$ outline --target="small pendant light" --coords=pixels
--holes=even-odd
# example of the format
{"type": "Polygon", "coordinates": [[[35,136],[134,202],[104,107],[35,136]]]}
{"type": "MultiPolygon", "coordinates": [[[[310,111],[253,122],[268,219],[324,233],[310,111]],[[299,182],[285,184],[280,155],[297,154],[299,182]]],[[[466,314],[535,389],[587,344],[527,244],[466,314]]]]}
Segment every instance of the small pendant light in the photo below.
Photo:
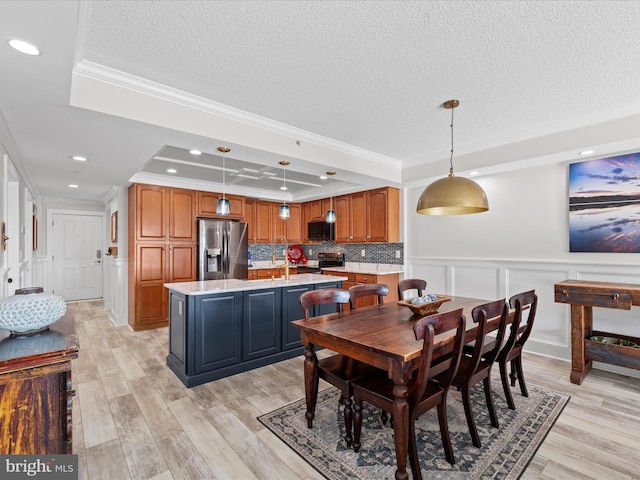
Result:
{"type": "Polygon", "coordinates": [[[216,207],[216,214],[222,216],[228,216],[230,213],[230,203],[228,199],[226,199],[225,192],[225,175],[226,169],[225,158],[225,154],[229,152],[230,148],[222,146],[216,149],[222,153],[223,165],[223,185],[222,198],[218,199],[216,207]]]}
{"type": "Polygon", "coordinates": [[[283,166],[283,185],[281,188],[285,194],[285,199],[282,204],[279,208],[279,219],[286,220],[290,218],[290,207],[286,203],[286,189],[287,191],[286,182],[286,171],[285,167],[291,163],[288,161],[283,160],[278,163],[283,166]]]}
{"type": "Polygon", "coordinates": [[[449,100],[442,105],[446,109],[451,109],[451,140],[450,171],[448,177],[437,180],[426,187],[419,198],[416,210],[418,214],[431,215],[454,215],[478,213],[489,210],[488,200],[484,191],[478,184],[467,178],[454,176],[453,169],[453,111],[459,104],[459,100],[449,100]]]}
{"type": "Polygon", "coordinates": [[[337,173],[334,171],[329,171],[328,170],[327,175],[329,175],[331,179],[330,184],[330,208],[326,213],[326,217],[325,219],[326,223],[335,223],[336,221],[336,213],[333,208],[332,199],[332,177],[337,173]]]}

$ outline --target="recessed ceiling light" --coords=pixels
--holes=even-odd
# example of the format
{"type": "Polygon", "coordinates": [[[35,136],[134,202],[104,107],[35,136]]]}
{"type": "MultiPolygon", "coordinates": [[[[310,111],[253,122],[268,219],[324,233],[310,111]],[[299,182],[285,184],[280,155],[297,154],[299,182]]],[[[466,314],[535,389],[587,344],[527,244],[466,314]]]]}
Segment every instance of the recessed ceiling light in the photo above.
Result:
{"type": "Polygon", "coordinates": [[[479,172],[477,171],[471,171],[470,173],[469,171],[469,176],[475,176],[479,175],[479,172]]]}
{"type": "Polygon", "coordinates": [[[173,174],[177,173],[177,170],[173,168],[169,168],[168,170],[167,168],[167,172],[173,174]]]}
{"type": "Polygon", "coordinates": [[[190,154],[195,155],[201,155],[202,152],[201,151],[196,149],[192,149],[191,151],[190,149],[190,154]]]}
{"type": "Polygon", "coordinates": [[[592,150],[587,150],[580,152],[579,155],[584,156],[589,155],[594,153],[594,151],[592,150]]]}
{"type": "Polygon", "coordinates": [[[75,184],[69,184],[68,187],[71,188],[79,188],[79,185],[75,184]]]}
{"type": "Polygon", "coordinates": [[[326,180],[328,177],[324,175],[321,175],[319,178],[319,179],[324,180],[326,180]]]}
{"type": "Polygon", "coordinates": [[[88,158],[83,156],[72,156],[71,158],[76,161],[83,162],[89,161],[88,160],[88,158]]]}
{"type": "Polygon", "coordinates": [[[286,191],[287,189],[287,187],[283,186],[279,188],[281,189],[279,190],[286,191]]]}
{"type": "Polygon", "coordinates": [[[12,39],[8,42],[11,47],[20,52],[29,55],[35,56],[40,54],[38,48],[31,44],[20,40],[12,39]]]}

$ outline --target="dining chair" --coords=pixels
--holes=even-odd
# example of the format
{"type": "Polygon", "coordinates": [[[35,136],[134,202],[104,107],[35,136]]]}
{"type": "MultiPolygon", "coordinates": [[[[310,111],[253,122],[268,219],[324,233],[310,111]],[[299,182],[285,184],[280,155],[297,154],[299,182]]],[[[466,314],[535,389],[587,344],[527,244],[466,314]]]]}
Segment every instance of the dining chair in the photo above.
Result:
{"type": "MultiPolygon", "coordinates": [[[[319,383],[319,378],[324,380],[340,390],[341,394],[339,404],[344,405],[345,439],[347,446],[352,446],[352,426],[353,420],[351,380],[366,374],[370,374],[377,370],[375,368],[341,354],[336,354],[317,360],[315,382],[313,386],[313,408],[311,412],[315,413],[319,383]]],[[[312,318],[311,308],[317,305],[335,303],[337,312],[343,312],[343,306],[349,302],[350,295],[348,290],[336,288],[326,288],[305,292],[300,295],[300,303],[303,311],[304,319],[312,318]]],[[[307,418],[308,428],[312,428],[312,418],[307,418]]]]}
{"type": "Polygon", "coordinates": [[[477,324],[477,334],[469,351],[470,344],[464,346],[458,371],[452,382],[453,386],[458,387],[461,391],[465,414],[473,445],[481,448],[480,440],[471,406],[471,391],[476,384],[482,381],[489,415],[492,426],[498,428],[499,424],[492,397],[491,386],[491,368],[500,351],[504,338],[509,310],[505,298],[477,306],[472,311],[472,321],[477,324]],[[499,322],[488,322],[496,317],[500,317],[499,322]],[[492,332],[496,332],[495,337],[486,335],[492,332]]]}
{"type": "Polygon", "coordinates": [[[417,290],[417,297],[422,296],[427,284],[426,280],[411,278],[413,279],[403,279],[398,282],[398,296],[399,300],[404,300],[404,292],[408,290],[417,290]]]}
{"type": "MultiPolygon", "coordinates": [[[[409,458],[414,480],[422,479],[418,460],[415,430],[415,422],[419,416],[433,408],[437,407],[441,435],[447,461],[453,465],[455,461],[449,433],[446,406],[447,393],[452,380],[456,374],[460,361],[465,330],[465,319],[462,308],[425,317],[417,321],[414,327],[415,339],[423,341],[421,355],[417,372],[409,386],[407,401],[409,409],[409,427],[408,432],[409,458]],[[433,362],[434,337],[441,334],[454,337],[452,351],[433,362]],[[433,380],[438,374],[438,381],[433,380]]],[[[394,385],[385,372],[379,372],[353,381],[354,407],[354,451],[358,452],[361,446],[362,401],[387,411],[393,411],[394,385]]]]}
{"type": "Polygon", "coordinates": [[[514,316],[509,335],[496,360],[499,365],[502,383],[508,405],[510,409],[515,410],[515,403],[511,392],[510,385],[514,387],[517,378],[522,396],[528,397],[528,392],[523,374],[522,363],[522,352],[524,345],[529,337],[533,327],[537,306],[538,299],[534,289],[514,295],[509,299],[509,306],[515,310],[514,316]],[[511,364],[511,373],[507,376],[507,365],[511,364]],[[523,314],[524,310],[528,313],[523,314]]]}
{"type": "Polygon", "coordinates": [[[369,296],[374,297],[374,305],[382,305],[384,301],[383,298],[388,295],[389,287],[384,284],[358,284],[349,288],[350,300],[349,298],[350,309],[357,309],[358,299],[369,296]]]}

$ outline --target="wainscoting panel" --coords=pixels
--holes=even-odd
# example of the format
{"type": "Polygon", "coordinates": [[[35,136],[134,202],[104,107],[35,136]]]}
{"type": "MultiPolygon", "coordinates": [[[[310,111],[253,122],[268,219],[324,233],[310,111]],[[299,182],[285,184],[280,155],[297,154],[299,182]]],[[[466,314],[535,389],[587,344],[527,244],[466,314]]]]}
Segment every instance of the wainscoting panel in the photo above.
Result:
{"type": "Polygon", "coordinates": [[[405,270],[409,272],[404,278],[419,278],[427,281],[427,287],[426,289],[428,293],[434,293],[447,294],[451,291],[448,287],[449,283],[448,276],[448,270],[446,265],[436,265],[421,264],[417,265],[409,265],[405,270]]]}
{"type": "Polygon", "coordinates": [[[562,349],[556,354],[563,355],[570,347],[570,320],[569,311],[565,304],[555,303],[553,285],[566,279],[569,272],[565,269],[559,269],[520,268],[516,267],[506,269],[507,300],[514,294],[534,289],[538,297],[538,306],[533,331],[528,341],[530,343],[538,343],[552,349],[562,349]]]}
{"type": "Polygon", "coordinates": [[[500,280],[500,268],[494,265],[482,265],[472,266],[459,265],[457,266],[452,266],[452,278],[453,284],[451,290],[452,294],[458,296],[492,299],[497,299],[501,298],[500,280]]]}

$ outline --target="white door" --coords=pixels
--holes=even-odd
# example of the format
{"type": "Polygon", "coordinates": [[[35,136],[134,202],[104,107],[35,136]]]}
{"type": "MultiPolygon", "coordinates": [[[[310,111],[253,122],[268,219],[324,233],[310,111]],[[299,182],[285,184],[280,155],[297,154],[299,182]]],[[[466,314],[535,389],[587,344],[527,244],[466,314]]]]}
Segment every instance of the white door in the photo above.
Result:
{"type": "Polygon", "coordinates": [[[53,239],[53,257],[52,262],[53,284],[53,293],[62,297],[66,300],[82,300],[102,298],[102,261],[103,217],[99,215],[63,214],[54,214],[52,227],[53,239]]]}

